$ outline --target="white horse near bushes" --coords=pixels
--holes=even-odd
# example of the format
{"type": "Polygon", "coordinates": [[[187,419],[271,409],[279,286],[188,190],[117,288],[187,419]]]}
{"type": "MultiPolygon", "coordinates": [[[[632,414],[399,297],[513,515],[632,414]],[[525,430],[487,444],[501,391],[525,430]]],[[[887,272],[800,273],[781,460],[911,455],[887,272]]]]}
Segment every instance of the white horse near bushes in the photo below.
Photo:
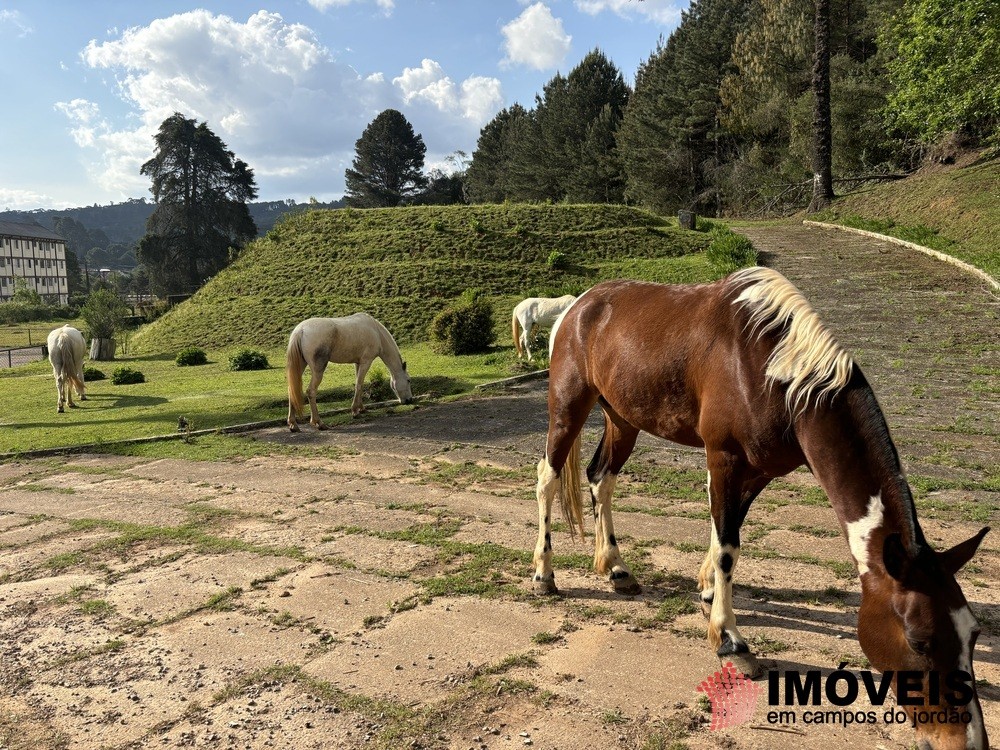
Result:
{"type": "Polygon", "coordinates": [[[355,363],[356,381],[352,412],[355,417],[363,411],[362,390],[366,375],[375,358],[381,358],[390,372],[390,385],[401,403],[410,403],[413,399],[406,364],[393,337],[381,323],[367,313],[357,313],[346,317],[334,318],[311,318],[301,322],[292,331],[287,348],[286,369],[289,402],[288,425],[292,432],[300,431],[296,420],[303,409],[302,375],[306,366],[311,370],[311,377],[307,390],[311,414],[310,423],[320,429],[326,429],[326,425],[320,420],[316,402],[317,391],[328,363],[355,363]]]}
{"type": "Polygon", "coordinates": [[[72,389],[75,388],[81,401],[86,401],[83,366],[86,347],[86,343],[81,331],[66,324],[61,328],[53,330],[47,337],[48,358],[52,366],[58,392],[57,413],[64,413],[64,405],[67,401],[71,409],[76,406],[73,400],[72,389]]]}
{"type": "Polygon", "coordinates": [[[515,306],[512,316],[512,335],[518,358],[526,355],[528,360],[532,359],[529,344],[535,326],[542,327],[552,327],[556,321],[572,304],[577,298],[573,295],[565,295],[557,298],[526,298],[515,306]]]}

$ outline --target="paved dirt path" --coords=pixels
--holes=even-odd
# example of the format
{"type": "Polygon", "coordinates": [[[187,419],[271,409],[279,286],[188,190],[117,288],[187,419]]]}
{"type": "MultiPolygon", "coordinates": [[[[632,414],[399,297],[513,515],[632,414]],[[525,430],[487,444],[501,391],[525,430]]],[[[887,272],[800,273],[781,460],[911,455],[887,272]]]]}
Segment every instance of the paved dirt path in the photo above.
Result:
{"type": "MultiPolygon", "coordinates": [[[[534,468],[545,441],[545,383],[518,387],[501,395],[427,406],[409,414],[362,420],[325,433],[266,430],[245,445],[244,458],[216,461],[88,456],[0,465],[0,749],[17,748],[477,748],[905,748],[913,742],[910,730],[879,722],[872,726],[808,725],[768,726],[762,707],[748,726],[713,733],[694,688],[720,666],[704,640],[704,619],[695,609],[695,576],[709,538],[702,455],[643,437],[619,487],[615,521],[624,552],[646,588],[640,597],[617,597],[589,569],[590,548],[557,527],[554,540],[562,598],[535,599],[528,583],[535,533],[534,468]]],[[[953,544],[998,517],[997,462],[998,371],[997,301],[953,268],[869,241],[809,228],[746,229],[773,264],[797,282],[872,378],[918,494],[925,532],[937,545],[953,544]]],[[[866,666],[854,634],[860,587],[830,507],[808,474],[799,472],[768,487],[749,516],[737,576],[736,605],[741,628],[770,667],[799,670],[866,666]]],[[[1000,536],[994,533],[960,580],[985,629],[977,650],[977,669],[989,732],[1000,739],[1000,536]]]]}

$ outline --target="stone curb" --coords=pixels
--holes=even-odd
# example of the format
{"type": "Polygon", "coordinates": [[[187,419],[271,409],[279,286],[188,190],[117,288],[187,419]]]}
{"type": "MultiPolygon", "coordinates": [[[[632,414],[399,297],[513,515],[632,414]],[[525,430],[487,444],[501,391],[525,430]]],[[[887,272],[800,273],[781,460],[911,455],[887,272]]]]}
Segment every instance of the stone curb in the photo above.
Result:
{"type": "Polygon", "coordinates": [[[522,382],[525,382],[537,379],[547,378],[549,373],[548,367],[547,369],[540,370],[495,381],[480,384],[474,387],[477,390],[484,390],[494,388],[502,388],[522,382]]]}
{"type": "Polygon", "coordinates": [[[923,253],[942,261],[956,266],[979,277],[995,289],[1000,291],[1000,282],[984,271],[966,262],[941,252],[907,241],[894,237],[856,228],[835,224],[807,220],[803,220],[804,225],[817,227],[825,229],[835,229],[850,232],[900,245],[923,253]]]}
{"type": "MultiPolygon", "coordinates": [[[[137,445],[175,440],[181,440],[192,437],[216,434],[234,434],[253,431],[270,427],[287,425],[287,417],[269,420],[183,432],[179,432],[162,435],[85,444],[32,450],[0,454],[0,462],[25,458],[39,458],[70,454],[86,453],[112,446],[137,445]]],[[[366,410],[389,408],[400,405],[397,399],[368,404],[366,410]]],[[[351,412],[349,406],[319,413],[322,418],[351,412]]],[[[414,397],[413,404],[429,399],[429,394],[414,397]]]]}

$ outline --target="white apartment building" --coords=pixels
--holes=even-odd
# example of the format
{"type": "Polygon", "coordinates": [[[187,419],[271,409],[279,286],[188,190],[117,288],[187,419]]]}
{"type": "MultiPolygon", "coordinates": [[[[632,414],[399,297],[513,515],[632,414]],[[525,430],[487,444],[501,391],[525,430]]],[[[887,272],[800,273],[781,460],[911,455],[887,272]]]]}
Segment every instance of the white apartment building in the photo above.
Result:
{"type": "Polygon", "coordinates": [[[61,305],[68,305],[68,287],[65,255],[66,249],[65,238],[37,224],[0,221],[0,303],[8,301],[13,297],[15,290],[14,278],[22,278],[45,299],[61,305]]]}

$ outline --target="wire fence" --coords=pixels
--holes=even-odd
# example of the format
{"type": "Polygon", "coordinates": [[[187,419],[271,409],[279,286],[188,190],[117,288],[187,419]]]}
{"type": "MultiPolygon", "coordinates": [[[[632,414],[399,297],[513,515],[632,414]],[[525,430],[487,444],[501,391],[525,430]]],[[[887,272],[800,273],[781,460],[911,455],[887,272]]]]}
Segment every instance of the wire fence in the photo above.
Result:
{"type": "Polygon", "coordinates": [[[42,345],[35,345],[30,347],[0,348],[0,369],[9,368],[42,360],[47,356],[46,346],[42,345]]]}

